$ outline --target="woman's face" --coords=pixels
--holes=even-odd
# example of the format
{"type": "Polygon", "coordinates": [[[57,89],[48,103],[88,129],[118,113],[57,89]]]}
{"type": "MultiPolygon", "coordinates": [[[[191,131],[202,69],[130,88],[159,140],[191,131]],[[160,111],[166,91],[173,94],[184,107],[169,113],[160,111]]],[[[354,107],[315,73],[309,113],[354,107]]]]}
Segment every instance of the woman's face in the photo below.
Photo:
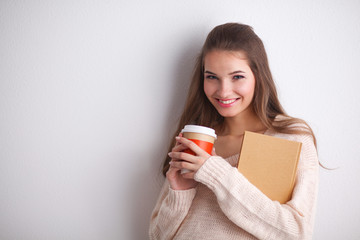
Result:
{"type": "Polygon", "coordinates": [[[254,95],[255,83],[255,78],[248,64],[245,54],[240,51],[233,52],[221,50],[214,50],[208,53],[207,53],[204,59],[204,91],[208,99],[223,117],[231,117],[240,116],[245,110],[250,109],[251,103],[254,95]]]}

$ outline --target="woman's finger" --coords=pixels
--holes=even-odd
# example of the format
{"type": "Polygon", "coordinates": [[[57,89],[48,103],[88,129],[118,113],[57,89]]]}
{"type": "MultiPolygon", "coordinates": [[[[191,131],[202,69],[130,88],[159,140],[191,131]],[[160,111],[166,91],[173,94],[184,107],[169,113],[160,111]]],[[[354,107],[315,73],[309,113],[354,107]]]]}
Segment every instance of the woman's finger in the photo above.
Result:
{"type": "Polygon", "coordinates": [[[169,157],[170,157],[174,160],[182,160],[195,164],[199,162],[199,157],[193,155],[188,153],[182,152],[172,152],[168,153],[169,157]]]}
{"type": "MultiPolygon", "coordinates": [[[[176,138],[178,137],[182,137],[184,135],[180,132],[176,138]]],[[[177,141],[175,143],[175,147],[181,144],[177,141]]]]}
{"type": "Polygon", "coordinates": [[[186,169],[192,171],[198,170],[197,169],[196,165],[192,163],[186,161],[182,161],[172,160],[170,163],[171,166],[175,168],[182,169],[186,169]]]}
{"type": "Polygon", "coordinates": [[[172,147],[172,152],[180,152],[185,150],[189,148],[180,143],[178,143],[173,149],[172,147]]]}

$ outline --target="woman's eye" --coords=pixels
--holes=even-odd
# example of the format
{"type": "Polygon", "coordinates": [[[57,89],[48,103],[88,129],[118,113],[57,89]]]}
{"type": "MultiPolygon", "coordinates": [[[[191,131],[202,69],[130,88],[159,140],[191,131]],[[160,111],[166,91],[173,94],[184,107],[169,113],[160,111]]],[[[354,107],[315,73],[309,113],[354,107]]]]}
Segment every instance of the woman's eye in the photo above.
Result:
{"type": "Polygon", "coordinates": [[[209,79],[217,79],[217,77],[213,75],[207,75],[206,78],[209,79]]]}
{"type": "Polygon", "coordinates": [[[236,80],[244,78],[244,76],[240,75],[235,75],[233,78],[236,80]]]}

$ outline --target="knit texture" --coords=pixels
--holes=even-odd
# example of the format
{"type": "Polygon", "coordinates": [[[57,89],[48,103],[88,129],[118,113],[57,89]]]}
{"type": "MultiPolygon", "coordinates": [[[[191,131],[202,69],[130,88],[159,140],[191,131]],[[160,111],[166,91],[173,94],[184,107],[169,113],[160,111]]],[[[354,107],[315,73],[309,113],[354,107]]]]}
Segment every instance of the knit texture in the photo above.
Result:
{"type": "Polygon", "coordinates": [[[276,201],[272,201],[246,179],[236,168],[239,154],[224,159],[218,156],[211,156],[195,174],[195,180],[199,182],[197,187],[189,190],[177,191],[171,189],[166,179],[151,217],[149,233],[150,239],[195,239],[199,240],[222,239],[274,239],[279,240],[284,239],[288,240],[295,239],[312,239],[316,202],[318,187],[318,175],[319,167],[316,149],[312,140],[311,136],[282,134],[269,131],[265,134],[303,143],[298,166],[295,185],[291,200],[284,205],[276,201]]]}

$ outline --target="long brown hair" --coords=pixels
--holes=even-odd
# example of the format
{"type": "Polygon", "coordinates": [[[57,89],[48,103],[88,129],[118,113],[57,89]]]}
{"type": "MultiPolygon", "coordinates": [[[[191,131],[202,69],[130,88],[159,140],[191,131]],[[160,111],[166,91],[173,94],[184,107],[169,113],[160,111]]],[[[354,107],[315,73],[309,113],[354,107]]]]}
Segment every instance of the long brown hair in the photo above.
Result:
{"type": "MultiPolygon", "coordinates": [[[[246,54],[249,65],[255,77],[255,90],[252,104],[256,114],[266,128],[282,133],[293,134],[306,134],[311,135],[316,147],[316,139],[312,130],[308,124],[303,120],[291,117],[286,114],[279,101],[276,89],[269,66],[266,52],[263,43],[250,26],[237,23],[227,23],[215,27],[208,35],[201,52],[197,59],[185,106],[176,130],[169,148],[169,153],[175,143],[175,137],[187,123],[212,127],[223,124],[224,118],[217,111],[207,98],[203,90],[204,76],[204,58],[208,52],[214,50],[237,51],[241,51],[246,54]],[[282,118],[275,118],[280,115],[282,118]]],[[[165,177],[171,159],[167,155],[163,165],[163,173],[165,177]]]]}

